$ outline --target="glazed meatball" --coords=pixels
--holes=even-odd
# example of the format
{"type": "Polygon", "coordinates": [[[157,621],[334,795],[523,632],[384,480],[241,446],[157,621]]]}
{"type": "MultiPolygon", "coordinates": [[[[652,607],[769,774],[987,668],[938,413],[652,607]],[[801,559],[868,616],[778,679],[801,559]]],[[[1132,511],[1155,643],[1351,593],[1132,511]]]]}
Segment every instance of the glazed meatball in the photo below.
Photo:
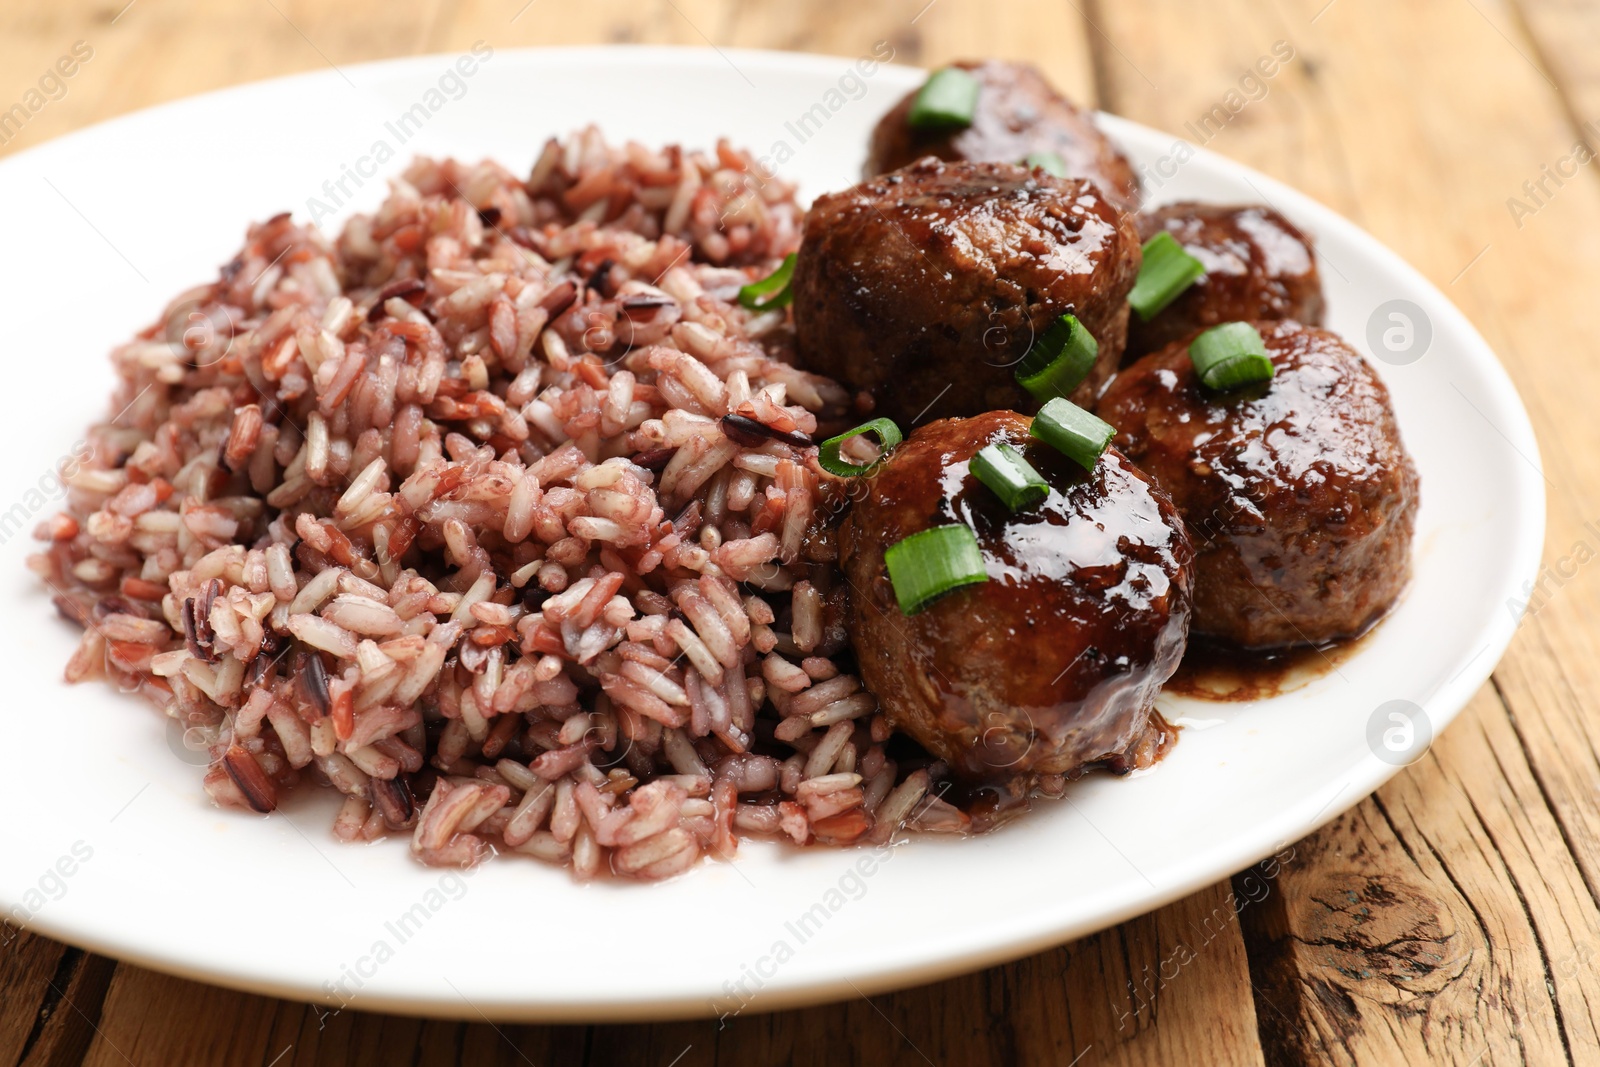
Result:
{"type": "Polygon", "coordinates": [[[1098,414],[1118,429],[1116,444],[1169,493],[1183,515],[1197,551],[1194,633],[1249,650],[1321,644],[1362,634],[1392,606],[1406,582],[1419,487],[1415,469],[1401,442],[1386,388],[1361,356],[1331,332],[1291,322],[1257,322],[1276,373],[1270,383],[1214,394],[1198,382],[1184,341],[1142,359],[1120,374],[1101,401],[1098,414]]]}
{"type": "Polygon", "coordinates": [[[1073,774],[1104,759],[1123,769],[1149,758],[1148,732],[1162,728],[1151,703],[1184,654],[1190,607],[1192,549],[1166,494],[1111,448],[1090,473],[1029,435],[1030,418],[1011,412],[994,412],[967,419],[942,420],[917,430],[873,475],[840,529],[840,560],[851,590],[849,627],[863,678],[889,719],[970,782],[1015,779],[1037,774],[1073,774]],[[914,533],[948,523],[965,523],[976,533],[989,581],[956,589],[910,617],[901,612],[885,566],[885,550],[914,533]],[[970,458],[992,441],[1015,447],[1052,487],[1047,500],[1014,514],[968,470],[970,458]]]}
{"type": "Polygon", "coordinates": [[[956,129],[913,129],[907,120],[917,91],[909,94],[879,121],[871,138],[863,176],[870,178],[899,168],[929,154],[951,161],[1002,162],[1019,163],[1032,153],[1053,153],[1065,163],[1067,177],[1093,179],[1105,197],[1126,210],[1136,210],[1140,196],[1138,179],[1129,161],[1095,125],[1091,117],[1058,93],[1031,64],[994,61],[963,61],[952,65],[973,74],[980,86],[973,123],[956,129]]]}
{"type": "Polygon", "coordinates": [[[1323,322],[1324,298],[1311,240],[1273,209],[1260,206],[1231,206],[1184,202],[1162,207],[1137,218],[1142,240],[1147,241],[1164,229],[1205,267],[1206,273],[1147,323],[1136,314],[1130,318],[1125,363],[1209,327],[1232,321],[1292,319],[1307,325],[1319,325],[1323,322]]]}
{"type": "Polygon", "coordinates": [[[1004,409],[1032,410],[1036,402],[1015,382],[1014,370],[1036,335],[1062,314],[1071,310],[1100,345],[1097,362],[1072,399],[1088,406],[1118,365],[1127,327],[1126,295],[1139,272],[1139,244],[1135,222],[1082,180],[1061,180],[1011,164],[947,163],[929,158],[894,173],[818,199],[808,214],[792,282],[798,354],[804,366],[871,394],[876,412],[902,425],[1004,409]]]}

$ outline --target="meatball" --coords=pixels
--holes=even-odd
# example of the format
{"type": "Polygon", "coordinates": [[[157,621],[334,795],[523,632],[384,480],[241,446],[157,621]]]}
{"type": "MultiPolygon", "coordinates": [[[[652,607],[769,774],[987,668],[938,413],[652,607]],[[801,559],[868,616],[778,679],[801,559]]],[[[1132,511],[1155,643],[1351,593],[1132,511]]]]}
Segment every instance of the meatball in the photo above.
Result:
{"type": "Polygon", "coordinates": [[[1097,413],[1117,428],[1116,444],[1169,493],[1183,515],[1197,550],[1194,633],[1249,650],[1320,644],[1360,635],[1390,608],[1408,579],[1410,548],[1418,500],[1418,476],[1401,442],[1386,388],[1361,356],[1332,332],[1291,322],[1257,322],[1276,374],[1269,383],[1226,393],[1211,393],[1199,384],[1183,341],[1143,358],[1121,373],[1104,395],[1097,413]]]}
{"type": "Polygon", "coordinates": [[[863,175],[869,178],[889,172],[929,154],[950,161],[1000,162],[1019,163],[1032,153],[1053,153],[1062,159],[1068,177],[1093,179],[1105,197],[1125,210],[1137,210],[1140,195],[1139,182],[1130,162],[1094,124],[1091,117],[1058,93],[1031,64],[990,60],[958,62],[952,65],[973,74],[980,86],[972,124],[962,128],[921,130],[910,127],[908,118],[916,92],[907,95],[879,121],[872,135],[863,175]]]}
{"type": "Polygon", "coordinates": [[[1204,266],[1206,273],[1147,323],[1135,315],[1131,316],[1125,363],[1208,327],[1234,321],[1293,319],[1307,325],[1321,325],[1325,304],[1311,240],[1273,209],[1260,206],[1231,206],[1184,202],[1161,207],[1137,218],[1143,241],[1165,230],[1204,266]]]}
{"type": "Polygon", "coordinates": [[[972,418],[938,421],[915,432],[873,475],[840,529],[840,561],[851,588],[848,622],[863,679],[890,720],[969,781],[997,781],[1041,774],[1075,774],[1098,760],[1123,768],[1152,758],[1149,732],[1163,727],[1151,707],[1161,685],[1176,670],[1185,648],[1190,606],[1192,551],[1174,507],[1164,493],[1114,449],[1107,450],[1091,473],[1029,435],[1030,419],[1012,412],[992,412],[972,418]],[[965,523],[976,533],[989,581],[955,590],[909,618],[900,611],[884,562],[886,549],[914,533],[948,523],[965,523]],[[1015,447],[1052,487],[1046,501],[1015,514],[967,469],[970,458],[992,441],[1015,447]]]}
{"type": "Polygon", "coordinates": [[[1063,180],[1007,163],[946,163],[930,157],[887,176],[818,199],[808,214],[793,277],[797,348],[802,365],[871,394],[877,411],[906,427],[922,421],[1010,408],[1032,410],[1036,402],[1015,382],[1015,368],[1039,331],[1070,310],[1099,344],[1098,360],[1072,398],[1087,407],[1118,365],[1127,327],[1126,296],[1138,274],[1140,256],[1136,224],[1084,180],[1063,180]]]}

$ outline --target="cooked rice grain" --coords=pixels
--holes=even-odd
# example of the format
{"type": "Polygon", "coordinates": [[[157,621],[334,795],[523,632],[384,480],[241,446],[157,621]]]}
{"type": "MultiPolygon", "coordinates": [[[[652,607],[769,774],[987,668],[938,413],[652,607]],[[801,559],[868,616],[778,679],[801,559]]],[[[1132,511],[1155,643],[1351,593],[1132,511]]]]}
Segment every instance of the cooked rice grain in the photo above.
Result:
{"type": "Polygon", "coordinates": [[[256,226],[216,282],[180,295],[155,324],[115,351],[117,418],[90,428],[91,457],[64,473],[68,509],[39,528],[47,547],[30,560],[65,616],[87,627],[67,677],[101,677],[145,695],[212,744],[205,787],[217,803],[265,812],[308,779],[346,794],[333,833],[348,842],[408,831],[416,858],[435,866],[470,865],[497,851],[640,878],[668,877],[754,833],[806,841],[882,840],[905,822],[946,831],[962,816],[927,799],[940,766],[888,758],[889,728],[844,662],[838,572],[805,552],[825,486],[809,440],[846,415],[850,399],[838,385],[792,368],[787,320],[739,308],[736,292],[798,246],[800,214],[790,185],[759,179],[749,156],[722,143],[712,153],[609,145],[591,128],[547,144],[526,181],[493,164],[417,159],[374,215],[354,217],[334,241],[282,214],[256,226]]]}

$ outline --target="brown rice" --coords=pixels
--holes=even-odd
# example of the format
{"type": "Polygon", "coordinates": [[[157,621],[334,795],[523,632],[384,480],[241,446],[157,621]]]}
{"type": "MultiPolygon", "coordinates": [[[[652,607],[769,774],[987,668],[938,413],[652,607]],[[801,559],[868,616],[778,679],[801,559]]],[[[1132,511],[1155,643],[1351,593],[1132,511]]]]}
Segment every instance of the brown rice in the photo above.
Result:
{"type": "Polygon", "coordinates": [[[138,689],[211,745],[205,788],[219,804],[268,813],[297,785],[311,780],[345,794],[333,832],[350,841],[404,832],[424,864],[465,865],[498,851],[640,878],[670,877],[707,853],[731,855],[741,833],[838,844],[885,837],[895,824],[959,831],[966,816],[928,794],[941,768],[887,750],[892,732],[849,668],[835,569],[805,556],[825,489],[809,440],[845,414],[850,398],[835,384],[791,367],[786,313],[742,310],[735,293],[797,246],[800,216],[790,185],[754,178],[751,157],[722,143],[711,153],[608,146],[593,128],[547,144],[526,181],[493,164],[417,159],[374,215],[352,218],[335,242],[281,215],[258,225],[216,282],[182,294],[154,325],[111,355],[121,381],[109,420],[90,429],[91,458],[68,476],[68,511],[39,528],[48,547],[30,561],[85,636],[66,673],[138,689]]]}

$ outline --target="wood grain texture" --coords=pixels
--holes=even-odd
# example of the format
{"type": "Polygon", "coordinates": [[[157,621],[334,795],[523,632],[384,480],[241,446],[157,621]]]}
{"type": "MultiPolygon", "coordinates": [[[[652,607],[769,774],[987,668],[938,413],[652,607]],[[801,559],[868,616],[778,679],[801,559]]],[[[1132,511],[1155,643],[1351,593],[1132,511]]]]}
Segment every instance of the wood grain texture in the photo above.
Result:
{"type": "Polygon", "coordinates": [[[337,6],[293,0],[66,0],[48,6],[0,8],[0,110],[17,100],[78,41],[94,53],[18,133],[0,140],[0,156],[138,107],[259,78],[487,42],[495,47],[634,42],[798,49],[853,56],[887,39],[901,61],[929,65],[975,53],[1034,60],[1066,93],[1206,145],[1295,185],[1366,226],[1446,290],[1502,355],[1535,420],[1551,495],[1547,572],[1497,677],[1423,759],[1372,798],[1271,862],[1137,920],[1020,962],[927,987],[794,1012],[653,1025],[542,1027],[440,1022],[314,1007],[218,989],[113,962],[23,933],[0,949],[0,1064],[335,1064],[798,1064],[1501,1063],[1600,1063],[1600,722],[1600,567],[1600,477],[1588,398],[1600,394],[1587,316],[1600,275],[1600,197],[1592,166],[1563,166],[1600,112],[1600,9],[1579,0],[1219,0],[1199,19],[1183,0],[895,0],[875,5],[852,0],[591,0],[352,0],[337,6]],[[1257,60],[1282,40],[1295,50],[1259,98],[1198,139],[1195,132],[1257,60]]]}
{"type": "MultiPolygon", "coordinates": [[[[1594,694],[1592,576],[1580,569],[1548,587],[1497,674],[1497,681],[1420,764],[1302,847],[1307,860],[1284,875],[1281,893],[1245,920],[1268,1060],[1287,1062],[1588,1062],[1595,1058],[1597,979],[1586,949],[1600,921],[1595,910],[1595,745],[1582,694],[1594,694]]],[[[1179,16],[1179,3],[1123,3],[1104,12],[1112,38],[1127,42],[1131,63],[1162,71],[1161,89],[1113,67],[1113,108],[1171,130],[1207,111],[1228,88],[1228,70],[1242,71],[1277,40],[1290,41],[1297,56],[1210,146],[1294,183],[1364,224],[1451,293],[1501,354],[1536,418],[1551,488],[1550,553],[1565,557],[1588,538],[1581,502],[1596,500],[1596,468],[1579,444],[1593,365],[1578,371],[1557,354],[1582,349],[1581,326],[1555,310],[1595,278],[1592,252],[1570,249],[1572,233],[1592,232],[1600,218],[1590,179],[1572,183],[1517,228],[1506,200],[1572,143],[1569,110],[1512,10],[1493,4],[1370,5],[1339,0],[1334,6],[1230,3],[1179,42],[1154,28],[1179,16]]]]}
{"type": "Polygon", "coordinates": [[[87,1049],[101,1013],[101,1002],[116,963],[6,926],[0,928],[6,954],[0,966],[0,1063],[36,1066],[78,1063],[87,1049]]]}
{"type": "Polygon", "coordinates": [[[1594,1004],[1600,989],[1583,947],[1600,918],[1571,858],[1564,858],[1558,828],[1539,796],[1502,705],[1486,690],[1423,760],[1368,801],[1298,847],[1297,860],[1281,878],[1281,892],[1244,916],[1265,1046],[1272,1061],[1360,1063],[1397,1060],[1484,1064],[1590,1062],[1599,1054],[1594,1004]],[[1501,778],[1476,773],[1485,766],[1502,771],[1501,778]]]}
{"type": "Polygon", "coordinates": [[[762,1063],[897,1065],[976,1063],[1039,1065],[1072,1063],[1151,1064],[1192,1056],[1207,1064],[1262,1064],[1238,913],[1255,905],[1251,896],[1234,897],[1226,882],[1119,927],[1013,965],[916,989],[804,1010],[715,1020],[620,1026],[562,1027],[440,1022],[317,1007],[223,990],[125,965],[117,968],[87,1062],[102,1067],[125,1063],[263,1064],[282,1054],[276,1066],[390,1062],[411,1057],[421,1065],[552,1063],[696,1065],[762,1063]]]}
{"type": "MultiPolygon", "coordinates": [[[[1520,16],[1520,34],[1530,42],[1529,54],[1548,75],[1560,93],[1574,125],[1581,127],[1589,123],[1600,123],[1600,9],[1584,0],[1519,0],[1515,14],[1520,16]]],[[[1583,136],[1593,148],[1600,139],[1592,129],[1583,136]]]]}

